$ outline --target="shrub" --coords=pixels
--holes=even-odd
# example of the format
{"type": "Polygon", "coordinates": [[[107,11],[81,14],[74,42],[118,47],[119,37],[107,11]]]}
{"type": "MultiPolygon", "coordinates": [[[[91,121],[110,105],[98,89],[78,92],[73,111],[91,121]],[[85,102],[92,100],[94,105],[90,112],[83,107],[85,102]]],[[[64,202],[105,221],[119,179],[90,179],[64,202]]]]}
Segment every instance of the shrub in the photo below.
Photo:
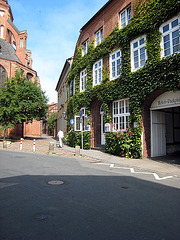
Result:
{"type": "Polygon", "coordinates": [[[123,157],[130,158],[141,158],[142,153],[141,142],[136,140],[140,138],[138,129],[133,129],[129,128],[125,132],[119,131],[121,132],[112,132],[106,133],[106,139],[105,150],[106,152],[111,154],[116,155],[123,157]]]}

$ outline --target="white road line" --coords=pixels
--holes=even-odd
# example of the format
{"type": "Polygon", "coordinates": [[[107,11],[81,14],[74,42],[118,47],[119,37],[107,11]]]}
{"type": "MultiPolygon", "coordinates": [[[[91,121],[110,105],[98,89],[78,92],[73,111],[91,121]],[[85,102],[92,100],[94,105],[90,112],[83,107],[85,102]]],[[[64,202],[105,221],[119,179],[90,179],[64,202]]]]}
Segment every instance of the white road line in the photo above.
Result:
{"type": "Polygon", "coordinates": [[[169,176],[160,178],[157,173],[147,172],[138,172],[133,169],[135,168],[121,167],[117,167],[113,164],[100,163],[96,163],[94,164],[109,166],[111,168],[122,169],[126,170],[130,170],[131,173],[137,174],[152,175],[153,175],[155,179],[159,181],[167,179],[173,178],[173,176],[169,176]]]}

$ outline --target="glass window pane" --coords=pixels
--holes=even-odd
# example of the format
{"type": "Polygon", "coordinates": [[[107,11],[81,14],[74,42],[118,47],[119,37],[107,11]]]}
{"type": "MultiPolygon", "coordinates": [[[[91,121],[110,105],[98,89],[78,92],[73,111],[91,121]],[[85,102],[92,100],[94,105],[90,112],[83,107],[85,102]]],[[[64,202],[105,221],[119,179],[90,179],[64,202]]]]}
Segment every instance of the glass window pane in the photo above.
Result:
{"type": "Polygon", "coordinates": [[[179,37],[179,30],[177,30],[172,33],[172,38],[179,37]]]}
{"type": "Polygon", "coordinates": [[[167,42],[164,44],[164,49],[166,49],[170,48],[170,42],[171,41],[167,42]]]}
{"type": "Polygon", "coordinates": [[[129,23],[131,19],[131,7],[129,7],[128,9],[127,7],[127,11],[128,23],[129,23]]]}
{"type": "Polygon", "coordinates": [[[138,56],[134,58],[134,62],[138,62],[139,60],[138,56]]]}
{"type": "Polygon", "coordinates": [[[179,52],[180,50],[180,45],[176,45],[178,46],[174,46],[173,49],[173,53],[179,52]]]}
{"type": "Polygon", "coordinates": [[[112,60],[116,59],[115,58],[115,54],[112,55],[112,60]]]}
{"type": "Polygon", "coordinates": [[[129,113],[129,100],[125,100],[126,113],[129,113]]]}
{"type": "Polygon", "coordinates": [[[178,37],[174,39],[173,40],[173,46],[178,45],[179,41],[179,37],[178,37]]]}
{"type": "Polygon", "coordinates": [[[168,35],[164,36],[163,40],[164,38],[164,42],[165,42],[169,41],[170,37],[169,33],[168,35]]]}
{"type": "Polygon", "coordinates": [[[134,65],[135,69],[138,68],[139,68],[139,63],[137,61],[134,65]]]}
{"type": "Polygon", "coordinates": [[[126,116],[126,129],[129,128],[129,116],[126,116]]]}
{"type": "Polygon", "coordinates": [[[145,53],[144,53],[140,55],[140,60],[146,59],[145,58],[145,53]]]}
{"type": "Polygon", "coordinates": [[[171,24],[172,28],[173,28],[179,24],[178,21],[178,19],[174,20],[171,24]]]}
{"type": "Polygon", "coordinates": [[[138,42],[136,42],[133,44],[133,48],[139,47],[138,46],[138,42]]]}
{"type": "Polygon", "coordinates": [[[143,54],[145,51],[145,47],[144,47],[140,49],[140,54],[143,54]]]}
{"type": "Polygon", "coordinates": [[[163,27],[163,33],[164,33],[169,30],[169,24],[167,24],[167,25],[163,27]]]}
{"type": "Polygon", "coordinates": [[[144,38],[140,40],[140,45],[144,44],[144,38]]]}
{"type": "Polygon", "coordinates": [[[135,51],[134,52],[134,57],[138,56],[138,50],[137,50],[135,51]]]}
{"type": "Polygon", "coordinates": [[[122,130],[125,130],[124,117],[123,115],[121,118],[120,116],[120,128],[122,128],[122,130]]]}
{"type": "Polygon", "coordinates": [[[141,67],[145,65],[145,59],[144,59],[140,61],[140,65],[141,67]]]}
{"type": "Polygon", "coordinates": [[[170,49],[168,49],[164,51],[164,55],[167,56],[171,54],[170,49]]]}

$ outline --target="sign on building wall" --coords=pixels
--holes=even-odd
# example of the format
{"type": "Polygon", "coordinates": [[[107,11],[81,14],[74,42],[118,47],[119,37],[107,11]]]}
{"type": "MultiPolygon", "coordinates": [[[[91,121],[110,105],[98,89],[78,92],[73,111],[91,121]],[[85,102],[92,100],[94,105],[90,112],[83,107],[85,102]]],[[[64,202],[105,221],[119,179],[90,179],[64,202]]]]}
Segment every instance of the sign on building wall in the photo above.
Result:
{"type": "Polygon", "coordinates": [[[167,108],[175,107],[180,106],[180,91],[172,92],[174,91],[169,91],[167,92],[166,92],[157,97],[153,102],[151,106],[151,110],[153,110],[167,108]]]}

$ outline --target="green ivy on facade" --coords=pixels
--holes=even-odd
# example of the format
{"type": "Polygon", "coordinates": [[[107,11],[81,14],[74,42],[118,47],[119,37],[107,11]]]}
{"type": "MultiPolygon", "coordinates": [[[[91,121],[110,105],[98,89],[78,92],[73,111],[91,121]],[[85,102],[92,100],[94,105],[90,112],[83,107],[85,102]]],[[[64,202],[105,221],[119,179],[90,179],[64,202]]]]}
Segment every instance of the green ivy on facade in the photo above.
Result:
{"type": "MultiPolygon", "coordinates": [[[[81,47],[76,49],[75,57],[73,62],[68,81],[69,83],[75,78],[75,95],[70,97],[67,107],[67,114],[69,120],[79,113],[79,108],[86,107],[86,114],[91,115],[91,105],[93,100],[97,99],[102,101],[105,114],[104,118],[105,122],[112,122],[110,108],[111,104],[114,99],[129,98],[130,112],[130,118],[129,120],[131,128],[129,130],[133,134],[130,136],[124,132],[123,139],[117,137],[119,133],[106,133],[106,151],[112,154],[135,158],[140,158],[142,150],[141,147],[141,136],[142,132],[141,125],[141,107],[144,100],[158,89],[164,89],[168,91],[173,90],[180,90],[180,54],[175,54],[165,58],[161,59],[161,46],[160,48],[161,36],[159,29],[160,25],[180,12],[180,1],[176,0],[151,0],[135,6],[134,16],[129,24],[122,29],[115,27],[111,34],[104,39],[103,42],[94,48],[94,42],[90,43],[88,47],[88,53],[83,56],[81,47]],[[110,81],[109,76],[109,65],[103,67],[103,78],[101,84],[93,87],[92,71],[94,63],[101,58],[105,58],[109,59],[109,54],[119,47],[122,52],[121,73],[120,77],[114,81],[110,81]],[[130,51],[130,41],[146,33],[146,46],[148,58],[145,66],[135,72],[131,72],[130,51]],[[87,68],[87,77],[86,90],[80,94],[79,90],[79,81],[80,71],[87,68]],[[138,127],[134,130],[133,126],[134,121],[138,123],[138,127]]],[[[90,148],[90,137],[88,137],[89,145],[90,148]]]]}

